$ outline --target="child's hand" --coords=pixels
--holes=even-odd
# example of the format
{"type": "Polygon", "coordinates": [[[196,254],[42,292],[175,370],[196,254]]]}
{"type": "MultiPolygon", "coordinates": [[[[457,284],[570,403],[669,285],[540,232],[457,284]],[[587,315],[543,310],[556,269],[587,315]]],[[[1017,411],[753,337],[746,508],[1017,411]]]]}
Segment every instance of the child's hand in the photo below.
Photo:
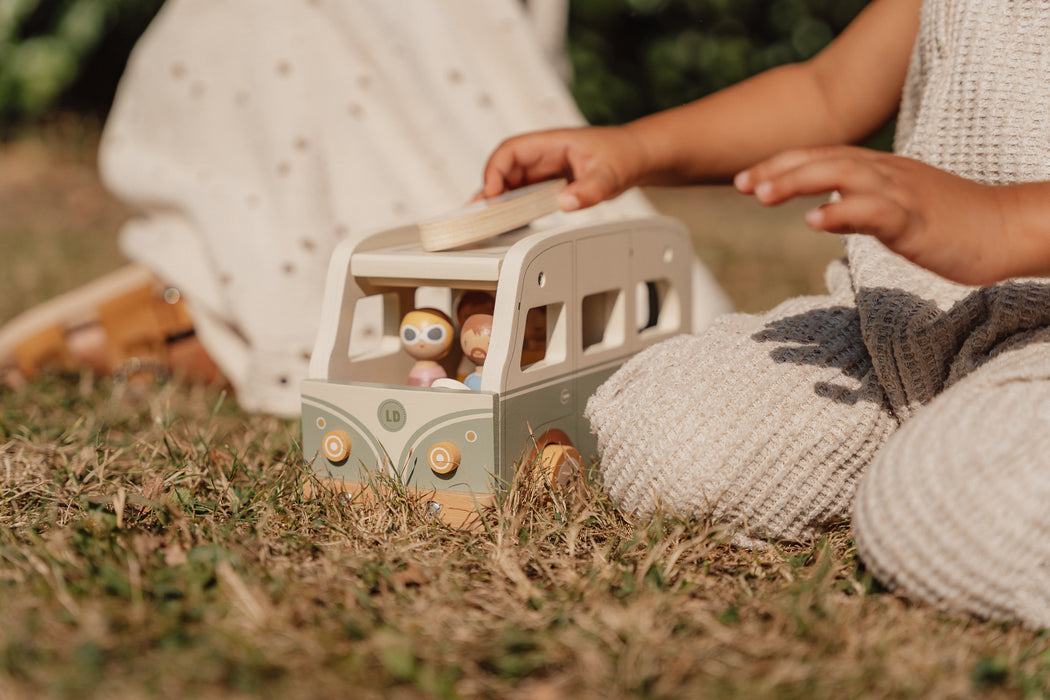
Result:
{"type": "Polygon", "coordinates": [[[644,146],[629,129],[622,127],[587,127],[530,133],[511,138],[500,144],[490,157],[484,169],[484,185],[481,195],[486,198],[496,196],[506,191],[537,182],[560,177],[568,178],[569,184],[559,197],[559,205],[563,212],[588,207],[615,196],[638,183],[644,171],[644,146]]]}
{"type": "Polygon", "coordinates": [[[986,186],[948,173],[915,160],[862,148],[840,146],[787,151],[738,174],[734,182],[739,191],[753,195],[766,206],[782,203],[794,197],[837,192],[841,198],[810,211],[805,218],[812,229],[836,233],[860,233],[874,235],[896,253],[951,280],[967,284],[988,284],[1013,276],[1046,272],[1032,267],[1033,260],[1025,259],[1028,242],[1019,240],[1019,222],[1008,220],[1015,215],[1011,187],[986,186]]]}

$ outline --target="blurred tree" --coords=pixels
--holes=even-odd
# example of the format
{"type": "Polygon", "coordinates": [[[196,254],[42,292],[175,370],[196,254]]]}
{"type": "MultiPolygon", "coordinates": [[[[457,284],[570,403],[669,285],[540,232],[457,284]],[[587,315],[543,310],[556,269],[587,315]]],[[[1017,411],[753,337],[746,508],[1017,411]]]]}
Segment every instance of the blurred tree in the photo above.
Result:
{"type": "Polygon", "coordinates": [[[104,115],[111,101],[131,48],[162,4],[163,0],[0,0],[0,130],[9,130],[13,125],[43,116],[56,107],[104,115]]]}
{"type": "Polygon", "coordinates": [[[852,20],[868,0],[570,0],[570,53],[574,68],[573,92],[582,111],[592,124],[614,124],[691,101],[771,67],[812,57],[852,20]]]}

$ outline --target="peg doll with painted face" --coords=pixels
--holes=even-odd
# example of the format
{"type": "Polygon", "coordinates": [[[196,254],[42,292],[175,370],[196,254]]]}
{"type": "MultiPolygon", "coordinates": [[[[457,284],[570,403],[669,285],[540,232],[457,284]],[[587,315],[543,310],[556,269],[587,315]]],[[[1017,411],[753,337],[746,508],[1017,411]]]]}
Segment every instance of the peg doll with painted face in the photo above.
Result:
{"type": "Polygon", "coordinates": [[[475,366],[474,372],[469,375],[463,380],[467,387],[474,390],[480,389],[483,367],[487,354],[492,330],[493,316],[489,314],[474,314],[467,318],[462,327],[460,341],[464,354],[475,366]]]}
{"type": "Polygon", "coordinates": [[[416,360],[408,378],[408,386],[428,387],[437,379],[446,377],[447,373],[438,361],[447,355],[452,346],[454,331],[449,317],[438,309],[424,308],[408,312],[403,318],[399,330],[400,339],[405,352],[416,360]]]}

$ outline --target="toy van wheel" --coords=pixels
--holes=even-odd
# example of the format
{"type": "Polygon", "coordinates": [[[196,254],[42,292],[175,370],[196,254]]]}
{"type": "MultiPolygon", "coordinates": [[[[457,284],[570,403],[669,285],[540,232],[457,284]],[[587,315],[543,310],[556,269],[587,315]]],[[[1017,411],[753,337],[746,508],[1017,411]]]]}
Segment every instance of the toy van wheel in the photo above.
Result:
{"type": "Polygon", "coordinates": [[[582,476],[582,458],[579,452],[571,445],[557,444],[550,444],[542,448],[538,460],[539,472],[550,486],[555,489],[563,490],[571,488],[582,476]]]}

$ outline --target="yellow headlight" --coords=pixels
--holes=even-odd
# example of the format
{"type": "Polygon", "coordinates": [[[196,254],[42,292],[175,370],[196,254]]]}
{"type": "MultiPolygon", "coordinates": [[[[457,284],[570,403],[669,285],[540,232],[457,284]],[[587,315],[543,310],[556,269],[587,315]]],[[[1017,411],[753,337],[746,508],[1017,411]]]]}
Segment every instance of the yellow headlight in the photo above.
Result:
{"type": "Polygon", "coordinates": [[[462,457],[461,452],[455,444],[449,441],[444,441],[435,444],[427,451],[427,460],[430,467],[433,471],[439,474],[447,474],[456,470],[460,465],[462,457]]]}
{"type": "Polygon", "coordinates": [[[351,449],[351,441],[347,433],[342,430],[334,430],[325,434],[322,441],[322,451],[324,455],[330,462],[337,463],[346,460],[350,453],[351,449]]]}

